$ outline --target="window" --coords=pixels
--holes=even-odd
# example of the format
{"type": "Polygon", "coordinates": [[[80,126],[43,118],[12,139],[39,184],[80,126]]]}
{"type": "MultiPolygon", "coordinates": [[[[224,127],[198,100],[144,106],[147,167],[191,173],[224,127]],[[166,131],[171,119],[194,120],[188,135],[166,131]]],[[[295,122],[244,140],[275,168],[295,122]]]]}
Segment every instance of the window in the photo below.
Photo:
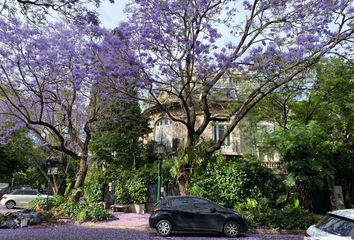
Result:
{"type": "Polygon", "coordinates": [[[164,199],[163,199],[155,206],[159,208],[164,207],[168,207],[169,206],[169,202],[164,199]]]}
{"type": "Polygon", "coordinates": [[[173,133],[173,128],[172,121],[168,118],[165,117],[160,119],[155,123],[155,130],[154,128],[155,134],[155,141],[163,143],[166,147],[166,148],[170,150],[172,149],[173,133]]]}
{"type": "Polygon", "coordinates": [[[327,216],[318,224],[317,225],[318,228],[322,230],[336,235],[350,237],[354,237],[354,222],[333,216],[327,216]]]}
{"type": "Polygon", "coordinates": [[[206,200],[198,198],[193,198],[193,210],[197,211],[198,212],[210,212],[210,210],[213,206],[214,207],[211,203],[206,200]]]}
{"type": "Polygon", "coordinates": [[[190,210],[192,207],[192,203],[191,199],[187,198],[174,198],[176,199],[171,199],[170,204],[171,202],[171,206],[173,209],[182,210],[190,210]]]}
{"type": "Polygon", "coordinates": [[[26,190],[22,191],[25,192],[22,194],[27,195],[37,195],[38,193],[38,192],[31,190],[26,190]]]}
{"type": "MultiPolygon", "coordinates": [[[[226,124],[221,124],[219,123],[213,126],[213,138],[214,142],[216,142],[220,140],[224,135],[226,131],[226,124]]],[[[230,146],[231,144],[231,142],[230,133],[225,140],[223,144],[223,146],[230,146]]]]}
{"type": "Polygon", "coordinates": [[[23,190],[17,190],[11,193],[13,195],[23,195],[23,193],[24,195],[23,190]]]}

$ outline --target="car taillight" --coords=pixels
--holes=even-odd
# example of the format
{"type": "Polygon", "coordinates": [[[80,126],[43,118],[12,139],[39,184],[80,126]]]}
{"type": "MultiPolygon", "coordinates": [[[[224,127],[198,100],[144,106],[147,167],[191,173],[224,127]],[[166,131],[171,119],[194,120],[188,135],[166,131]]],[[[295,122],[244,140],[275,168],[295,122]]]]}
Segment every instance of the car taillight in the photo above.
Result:
{"type": "Polygon", "coordinates": [[[304,237],[311,237],[311,235],[309,235],[306,231],[304,234],[304,237]]]}

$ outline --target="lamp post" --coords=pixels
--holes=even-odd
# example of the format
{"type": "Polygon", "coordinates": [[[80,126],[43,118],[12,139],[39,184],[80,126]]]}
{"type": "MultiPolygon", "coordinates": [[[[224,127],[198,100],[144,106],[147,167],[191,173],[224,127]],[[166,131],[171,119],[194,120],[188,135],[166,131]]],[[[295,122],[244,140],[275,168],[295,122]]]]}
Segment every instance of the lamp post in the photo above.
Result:
{"type": "Polygon", "coordinates": [[[165,147],[163,143],[162,142],[155,144],[155,152],[158,156],[159,165],[158,166],[158,174],[157,191],[157,202],[159,202],[161,198],[161,179],[162,161],[162,155],[163,155],[165,151],[165,147]]]}

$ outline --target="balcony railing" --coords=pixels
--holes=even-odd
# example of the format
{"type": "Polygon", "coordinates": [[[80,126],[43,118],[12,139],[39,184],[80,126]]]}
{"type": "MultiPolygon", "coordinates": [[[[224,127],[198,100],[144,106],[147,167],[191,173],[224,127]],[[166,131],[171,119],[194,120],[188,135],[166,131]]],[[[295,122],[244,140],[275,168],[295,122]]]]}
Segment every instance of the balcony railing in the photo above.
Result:
{"type": "Polygon", "coordinates": [[[238,143],[239,142],[235,141],[233,142],[229,145],[225,145],[221,146],[220,151],[223,154],[237,154],[238,156],[239,152],[238,143]]]}
{"type": "Polygon", "coordinates": [[[280,162],[278,161],[264,161],[262,164],[266,167],[270,168],[271,169],[279,169],[280,167],[280,162]]]}

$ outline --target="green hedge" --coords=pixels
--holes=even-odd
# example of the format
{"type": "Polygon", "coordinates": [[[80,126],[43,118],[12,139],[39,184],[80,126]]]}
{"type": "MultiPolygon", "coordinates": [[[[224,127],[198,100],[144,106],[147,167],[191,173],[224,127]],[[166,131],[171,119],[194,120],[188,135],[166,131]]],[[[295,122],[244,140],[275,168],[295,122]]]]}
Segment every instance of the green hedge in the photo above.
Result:
{"type": "Polygon", "coordinates": [[[264,228],[275,229],[298,230],[303,230],[308,228],[309,226],[318,222],[322,216],[313,213],[307,210],[302,208],[289,205],[283,208],[279,209],[274,208],[270,207],[267,199],[262,199],[258,200],[252,199],[247,199],[245,202],[236,204],[234,208],[237,211],[245,215],[248,221],[251,228],[264,228]]]}
{"type": "MultiPolygon", "coordinates": [[[[97,221],[104,220],[110,217],[112,215],[108,211],[104,209],[103,205],[96,203],[79,203],[71,202],[59,196],[55,196],[54,198],[48,198],[48,208],[49,210],[53,209],[61,215],[66,216],[72,218],[80,223],[87,221],[97,221]]],[[[27,204],[28,208],[34,209],[38,207],[46,209],[46,202],[47,204],[46,198],[36,198],[27,204]]]]}
{"type": "MultiPolygon", "coordinates": [[[[47,196],[46,198],[43,194],[43,197],[39,197],[32,200],[28,203],[27,203],[26,207],[30,209],[35,209],[38,207],[44,209],[46,209],[47,205],[47,196]]],[[[61,196],[55,196],[54,198],[52,197],[48,198],[48,210],[49,210],[60,205],[60,204],[64,202],[64,198],[61,196]]]]}
{"type": "Polygon", "coordinates": [[[193,181],[190,191],[192,195],[202,196],[212,200],[224,206],[232,208],[236,203],[243,202],[249,198],[255,199],[266,198],[274,205],[280,196],[286,193],[286,188],[281,178],[272,172],[274,171],[261,165],[260,161],[253,159],[235,159],[237,160],[227,162],[219,157],[219,161],[209,164],[203,174],[193,181]]]}
{"type": "Polygon", "coordinates": [[[145,203],[146,199],[147,191],[147,184],[145,179],[141,176],[132,172],[132,174],[128,175],[124,176],[126,177],[121,176],[116,182],[115,193],[115,198],[116,202],[121,203],[134,203],[141,204],[145,203]]]}
{"type": "Polygon", "coordinates": [[[111,214],[106,210],[104,208],[101,204],[91,203],[80,203],[68,202],[70,201],[62,203],[59,207],[58,207],[64,215],[68,216],[72,218],[80,223],[82,223],[86,221],[92,221],[94,222],[98,221],[105,220],[111,216],[111,214]]]}

